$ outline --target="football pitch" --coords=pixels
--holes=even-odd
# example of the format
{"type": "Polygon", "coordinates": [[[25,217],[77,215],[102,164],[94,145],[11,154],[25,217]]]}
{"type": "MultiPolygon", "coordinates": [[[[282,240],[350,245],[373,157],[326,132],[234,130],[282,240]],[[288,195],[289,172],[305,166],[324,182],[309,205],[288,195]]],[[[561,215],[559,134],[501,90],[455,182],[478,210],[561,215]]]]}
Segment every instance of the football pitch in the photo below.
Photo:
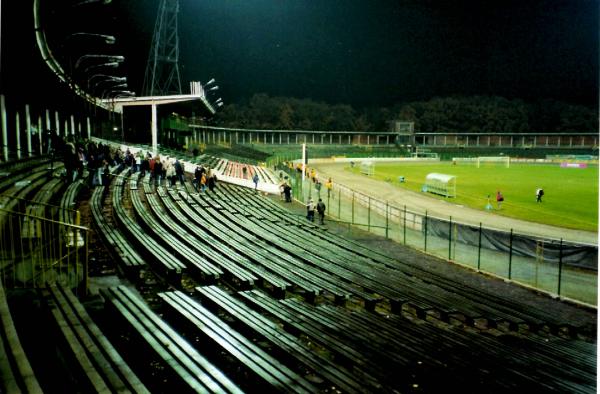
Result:
{"type": "MultiPolygon", "coordinates": [[[[561,168],[559,164],[527,164],[511,163],[509,169],[500,164],[486,164],[478,168],[472,163],[459,163],[455,165],[450,162],[421,163],[409,162],[380,162],[375,164],[374,178],[391,183],[399,187],[420,192],[428,173],[440,173],[456,176],[456,198],[448,198],[430,193],[426,193],[427,197],[442,199],[473,208],[484,210],[487,204],[489,194],[494,213],[529,221],[570,228],[591,231],[598,231],[598,166],[590,166],[586,168],[561,168]],[[499,189],[505,197],[501,209],[497,209],[495,195],[499,189]],[[536,203],[535,191],[542,187],[545,193],[542,203],[536,203]],[[406,182],[400,183],[398,178],[403,175],[406,182]]],[[[360,169],[356,167],[351,170],[359,174],[360,169]]]]}

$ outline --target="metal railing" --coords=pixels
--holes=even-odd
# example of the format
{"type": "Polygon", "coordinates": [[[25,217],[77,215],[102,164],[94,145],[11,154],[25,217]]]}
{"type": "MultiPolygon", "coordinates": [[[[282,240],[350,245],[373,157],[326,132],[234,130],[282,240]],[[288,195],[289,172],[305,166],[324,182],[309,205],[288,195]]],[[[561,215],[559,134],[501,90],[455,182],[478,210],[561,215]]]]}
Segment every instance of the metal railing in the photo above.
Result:
{"type": "Polygon", "coordinates": [[[89,228],[35,215],[7,210],[0,208],[0,214],[3,218],[4,225],[0,234],[0,279],[5,288],[42,288],[51,282],[57,282],[86,294],[88,285],[89,228]]]}

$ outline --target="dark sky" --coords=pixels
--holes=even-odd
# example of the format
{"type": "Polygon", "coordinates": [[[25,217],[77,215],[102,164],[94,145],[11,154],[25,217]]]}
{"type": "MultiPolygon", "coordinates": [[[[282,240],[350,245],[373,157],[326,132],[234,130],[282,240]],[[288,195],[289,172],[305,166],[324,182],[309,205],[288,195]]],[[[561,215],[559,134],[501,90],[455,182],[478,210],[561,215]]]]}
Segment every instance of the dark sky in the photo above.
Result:
{"type": "MultiPolygon", "coordinates": [[[[598,2],[583,0],[508,1],[504,0],[469,1],[397,0],[180,0],[181,11],[179,21],[182,79],[187,82],[192,79],[207,80],[213,76],[219,80],[225,101],[234,102],[260,92],[276,95],[309,98],[335,103],[348,103],[358,106],[386,106],[393,103],[456,94],[485,94],[532,100],[548,98],[596,106],[598,94],[598,2]]],[[[139,30],[138,47],[148,47],[158,5],[158,0],[127,1],[124,12],[128,14],[132,33],[139,30]]]]}
{"type": "MultiPolygon", "coordinates": [[[[179,25],[182,83],[187,92],[189,80],[207,81],[211,76],[218,79],[225,102],[237,102],[258,93],[316,99],[334,103],[348,103],[357,107],[384,106],[439,96],[485,94],[535,101],[547,98],[598,107],[598,0],[438,0],[180,0],[179,25]]],[[[70,31],[91,31],[115,34],[118,40],[113,49],[101,48],[88,41],[80,53],[104,51],[125,55],[127,60],[118,73],[127,76],[133,89],[140,92],[159,0],[115,0],[108,6],[71,7],[81,0],[66,0],[56,3],[43,0],[47,7],[64,7],[46,17],[48,29],[53,30],[56,42],[63,40],[58,52],[77,49],[65,47],[63,37],[70,31]]],[[[27,68],[39,55],[34,45],[30,0],[2,3],[3,90],[37,87],[44,67],[27,68]]]]}

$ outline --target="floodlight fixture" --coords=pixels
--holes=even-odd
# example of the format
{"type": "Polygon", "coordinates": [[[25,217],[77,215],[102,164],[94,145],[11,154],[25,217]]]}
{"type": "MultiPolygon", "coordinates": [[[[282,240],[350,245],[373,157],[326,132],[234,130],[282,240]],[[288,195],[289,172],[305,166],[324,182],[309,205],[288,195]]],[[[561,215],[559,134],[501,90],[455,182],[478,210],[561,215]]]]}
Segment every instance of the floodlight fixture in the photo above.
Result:
{"type": "Polygon", "coordinates": [[[104,39],[104,43],[111,45],[115,43],[116,42],[116,38],[114,36],[110,35],[93,33],[81,32],[77,32],[71,34],[64,39],[67,40],[74,37],[96,37],[104,39]]]}

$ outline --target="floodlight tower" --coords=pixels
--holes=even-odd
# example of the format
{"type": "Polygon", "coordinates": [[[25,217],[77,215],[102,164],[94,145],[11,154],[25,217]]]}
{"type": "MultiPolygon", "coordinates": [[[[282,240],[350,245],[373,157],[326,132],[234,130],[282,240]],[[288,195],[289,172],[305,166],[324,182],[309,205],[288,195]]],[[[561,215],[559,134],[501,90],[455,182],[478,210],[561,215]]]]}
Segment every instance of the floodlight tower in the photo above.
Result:
{"type": "Polygon", "coordinates": [[[181,84],[178,64],[179,52],[178,25],[177,18],[179,10],[179,0],[161,0],[158,11],[150,52],[146,69],[143,87],[143,94],[149,96],[155,96],[173,94],[181,94],[181,84]]]}

